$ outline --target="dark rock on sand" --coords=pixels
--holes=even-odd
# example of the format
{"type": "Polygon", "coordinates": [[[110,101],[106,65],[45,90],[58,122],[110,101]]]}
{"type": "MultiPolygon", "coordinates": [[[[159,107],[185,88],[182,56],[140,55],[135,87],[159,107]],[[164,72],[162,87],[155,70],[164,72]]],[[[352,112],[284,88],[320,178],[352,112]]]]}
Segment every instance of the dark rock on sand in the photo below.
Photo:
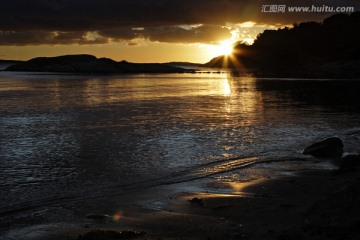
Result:
{"type": "Polygon", "coordinates": [[[331,137],[319,142],[317,142],[307,147],[303,150],[302,154],[306,155],[310,155],[315,157],[318,158],[339,158],[342,156],[343,152],[343,144],[340,138],[336,137],[331,137]]]}
{"type": "Polygon", "coordinates": [[[342,158],[341,157],[340,166],[340,170],[351,170],[356,168],[360,166],[360,154],[349,154],[351,155],[347,155],[342,158]]]}
{"type": "Polygon", "coordinates": [[[80,235],[77,240],[107,240],[126,239],[131,239],[140,237],[146,234],[144,233],[146,232],[132,231],[123,231],[119,232],[110,230],[94,230],[89,232],[84,235],[80,235]]]}
{"type": "Polygon", "coordinates": [[[308,239],[359,239],[360,233],[360,181],[355,180],[339,190],[332,193],[323,199],[316,202],[307,210],[306,215],[304,229],[308,239]]]}

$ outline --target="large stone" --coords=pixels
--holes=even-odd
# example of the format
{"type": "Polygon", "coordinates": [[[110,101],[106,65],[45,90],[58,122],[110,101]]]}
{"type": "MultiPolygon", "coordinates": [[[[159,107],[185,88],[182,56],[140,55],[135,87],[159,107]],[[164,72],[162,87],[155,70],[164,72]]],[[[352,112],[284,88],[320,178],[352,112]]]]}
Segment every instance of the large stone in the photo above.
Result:
{"type": "Polygon", "coordinates": [[[347,155],[342,158],[341,157],[340,164],[340,169],[343,170],[350,170],[358,168],[360,165],[360,154],[349,154],[351,155],[347,155]]]}
{"type": "Polygon", "coordinates": [[[307,147],[303,150],[302,154],[306,155],[310,155],[315,157],[318,158],[339,158],[342,156],[343,152],[343,144],[340,138],[336,137],[331,137],[319,142],[317,142],[307,147]]]}

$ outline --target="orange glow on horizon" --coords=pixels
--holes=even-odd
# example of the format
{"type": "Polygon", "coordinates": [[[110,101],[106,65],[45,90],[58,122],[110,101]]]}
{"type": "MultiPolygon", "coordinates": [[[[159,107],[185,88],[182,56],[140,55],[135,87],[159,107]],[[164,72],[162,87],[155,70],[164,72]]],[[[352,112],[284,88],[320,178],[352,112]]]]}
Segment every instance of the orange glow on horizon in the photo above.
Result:
{"type": "MultiPolygon", "coordinates": [[[[63,45],[59,44],[51,45],[42,44],[44,45],[4,46],[0,46],[0,59],[13,60],[28,60],[37,57],[50,57],[74,54],[90,54],[100,58],[103,57],[110,58],[116,61],[126,60],[130,62],[145,63],[160,62],[158,63],[175,62],[205,63],[216,57],[223,55],[227,56],[231,56],[233,44],[238,41],[243,41],[249,44],[253,44],[256,35],[266,29],[272,28],[274,26],[266,25],[258,25],[252,22],[246,22],[241,24],[233,24],[224,26],[224,28],[228,28],[231,34],[230,38],[221,40],[216,42],[196,42],[192,43],[170,42],[158,42],[147,39],[137,39],[129,41],[118,41],[120,42],[111,41],[105,44],[87,44],[81,45],[75,44],[63,45]]],[[[91,34],[87,37],[92,38],[97,36],[91,34]]]]}
{"type": "Polygon", "coordinates": [[[225,41],[221,41],[219,45],[213,47],[213,49],[211,49],[212,53],[217,56],[224,55],[229,55],[231,54],[233,50],[233,46],[234,42],[230,40],[223,40],[225,41]]]}

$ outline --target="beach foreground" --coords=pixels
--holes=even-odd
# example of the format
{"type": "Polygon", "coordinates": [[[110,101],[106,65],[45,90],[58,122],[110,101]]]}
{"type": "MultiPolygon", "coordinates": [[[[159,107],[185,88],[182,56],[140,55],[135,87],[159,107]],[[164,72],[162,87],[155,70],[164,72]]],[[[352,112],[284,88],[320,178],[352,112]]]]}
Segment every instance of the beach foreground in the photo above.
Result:
{"type": "Polygon", "coordinates": [[[111,219],[93,216],[86,224],[66,224],[34,226],[28,229],[19,230],[17,234],[22,239],[126,239],[134,238],[139,239],[357,239],[359,232],[357,227],[360,217],[359,211],[360,201],[359,173],[355,171],[347,172],[340,172],[332,170],[311,170],[300,172],[288,172],[280,176],[257,179],[249,182],[222,182],[210,183],[220,193],[188,192],[169,196],[169,204],[158,209],[145,209],[134,205],[129,207],[111,219]],[[121,234],[117,237],[110,237],[99,238],[100,234],[106,236],[105,230],[120,231],[137,231],[135,235],[128,238],[121,234]],[[230,188],[234,190],[231,194],[222,194],[224,188],[230,188]],[[99,229],[103,232],[95,232],[99,229]]]}

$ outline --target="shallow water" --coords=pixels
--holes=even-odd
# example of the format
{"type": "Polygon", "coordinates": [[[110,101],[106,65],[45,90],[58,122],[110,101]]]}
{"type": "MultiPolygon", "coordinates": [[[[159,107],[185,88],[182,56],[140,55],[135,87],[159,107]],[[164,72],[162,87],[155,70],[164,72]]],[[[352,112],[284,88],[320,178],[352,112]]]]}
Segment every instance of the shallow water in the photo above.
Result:
{"type": "Polygon", "coordinates": [[[143,191],[151,187],[171,184],[213,176],[224,178],[231,176],[231,180],[242,180],[264,166],[256,163],[272,163],[268,170],[290,167],[295,168],[307,166],[306,158],[300,155],[302,148],[316,140],[331,136],[338,136],[343,139],[348,152],[360,151],[357,144],[360,138],[360,82],[352,80],[257,79],[252,77],[240,77],[230,73],[210,74],[126,75],[122,76],[79,76],[11,73],[1,72],[0,80],[0,217],[4,217],[5,229],[26,215],[28,224],[35,219],[49,220],[48,211],[56,209],[55,218],[77,215],[67,204],[82,203],[77,208],[82,206],[97,205],[107,199],[126,193],[130,199],[133,192],[143,191]],[[291,164],[301,161],[295,167],[291,164]],[[236,174],[229,173],[236,170],[236,174]]]}

